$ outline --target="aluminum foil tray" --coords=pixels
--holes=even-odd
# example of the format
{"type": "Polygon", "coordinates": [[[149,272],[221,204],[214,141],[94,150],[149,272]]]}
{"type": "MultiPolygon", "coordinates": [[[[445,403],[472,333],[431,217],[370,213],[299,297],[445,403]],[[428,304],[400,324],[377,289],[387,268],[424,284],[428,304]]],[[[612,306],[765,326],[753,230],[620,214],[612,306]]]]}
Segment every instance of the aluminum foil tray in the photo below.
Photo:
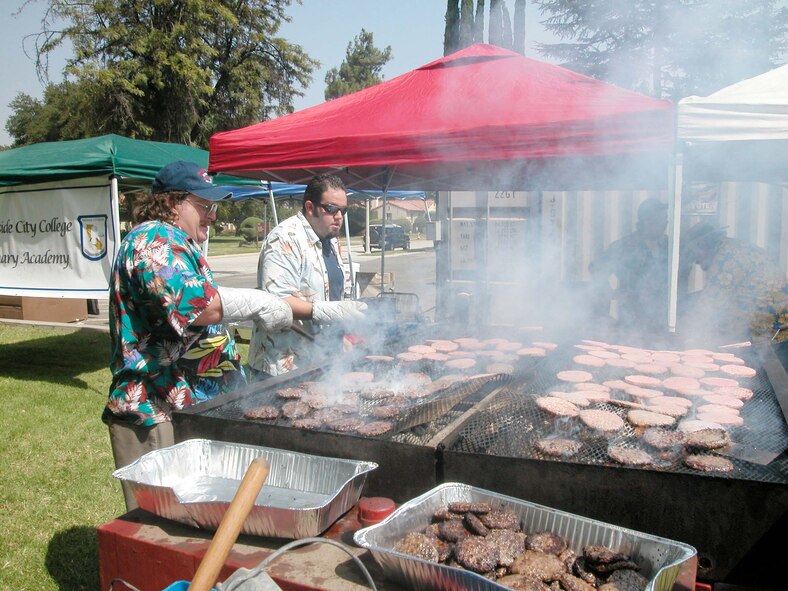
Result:
{"type": "Polygon", "coordinates": [[[358,502],[368,472],[378,467],[376,463],[316,456],[277,449],[202,439],[191,439],[175,445],[148,453],[131,464],[113,472],[113,476],[130,484],[137,503],[142,508],[159,516],[207,530],[217,529],[251,461],[263,456],[270,464],[269,474],[242,528],[242,533],[270,537],[297,539],[320,535],[358,502]]]}
{"type": "Polygon", "coordinates": [[[553,509],[464,484],[445,483],[402,505],[383,522],[356,532],[354,539],[358,545],[369,550],[388,578],[414,589],[494,591],[509,589],[476,573],[427,561],[391,550],[395,544],[409,533],[421,530],[429,524],[435,510],[457,501],[487,502],[496,507],[504,507],[518,512],[524,532],[550,531],[567,539],[571,548],[580,555],[585,544],[600,544],[630,554],[641,567],[641,573],[649,579],[648,591],[670,591],[680,574],[682,580],[688,579],[694,585],[696,569],[696,550],[692,546],[553,509]]]}

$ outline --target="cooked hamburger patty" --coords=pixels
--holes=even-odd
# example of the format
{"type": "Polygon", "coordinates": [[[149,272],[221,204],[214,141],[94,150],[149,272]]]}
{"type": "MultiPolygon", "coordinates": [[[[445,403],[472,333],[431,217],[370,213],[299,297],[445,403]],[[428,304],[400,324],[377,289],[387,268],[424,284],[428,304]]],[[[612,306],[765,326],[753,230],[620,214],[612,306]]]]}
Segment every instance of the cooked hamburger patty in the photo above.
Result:
{"type": "Polygon", "coordinates": [[[509,529],[491,529],[486,537],[487,541],[495,546],[498,551],[498,565],[508,567],[513,563],[515,558],[525,551],[525,547],[526,535],[521,532],[516,532],[509,529]]]}
{"type": "Polygon", "coordinates": [[[516,513],[510,510],[504,509],[491,509],[488,513],[480,515],[480,519],[485,526],[491,529],[503,529],[515,531],[520,531],[520,526],[519,519],[516,513]]]}
{"type": "Polygon", "coordinates": [[[270,420],[275,419],[279,416],[279,411],[276,407],[268,405],[258,406],[260,407],[251,408],[244,412],[244,417],[249,419],[258,420],[270,420]]]}
{"type": "Polygon", "coordinates": [[[686,434],[685,439],[685,445],[690,448],[709,450],[716,449],[724,447],[730,443],[730,436],[723,428],[705,428],[686,434]]]}
{"type": "Polygon", "coordinates": [[[287,387],[276,390],[276,394],[281,398],[290,399],[297,399],[304,395],[305,390],[299,387],[287,387]]]}
{"type": "Polygon", "coordinates": [[[551,532],[544,531],[539,533],[531,534],[527,537],[525,546],[527,550],[531,550],[537,552],[543,552],[556,555],[557,556],[567,548],[567,543],[565,539],[551,532]]]}
{"type": "Polygon", "coordinates": [[[636,426],[643,427],[672,426],[675,422],[675,417],[646,410],[632,410],[627,413],[627,420],[632,424],[636,426]]]}
{"type": "Polygon", "coordinates": [[[668,449],[681,446],[685,443],[685,435],[680,431],[672,431],[656,428],[649,428],[643,433],[643,437],[644,442],[653,447],[659,449],[668,449]]]}
{"type": "Polygon", "coordinates": [[[562,438],[552,438],[548,439],[540,439],[535,442],[534,447],[543,454],[554,456],[568,457],[574,455],[581,449],[582,445],[579,441],[562,438]]]}
{"type": "Polygon", "coordinates": [[[464,514],[468,512],[478,514],[484,514],[489,513],[492,509],[488,503],[484,502],[475,502],[459,501],[449,503],[448,506],[449,510],[455,512],[464,514]]]}
{"type": "Polygon", "coordinates": [[[685,464],[691,468],[702,471],[709,472],[731,472],[734,468],[733,463],[729,460],[720,456],[704,455],[689,455],[684,460],[685,464]]]}
{"type": "Polygon", "coordinates": [[[294,400],[284,404],[282,407],[282,415],[289,419],[296,419],[303,418],[311,412],[311,407],[305,402],[298,400],[294,400]]]}
{"type": "Polygon", "coordinates": [[[478,573],[487,573],[494,570],[498,562],[498,551],[495,545],[488,542],[483,538],[473,536],[465,538],[459,541],[456,546],[454,552],[457,562],[468,569],[478,573]]]}
{"type": "Polygon", "coordinates": [[[513,574],[528,574],[533,575],[545,582],[557,580],[565,571],[562,561],[555,555],[531,550],[527,550],[515,559],[510,569],[513,574]]]}
{"type": "Polygon", "coordinates": [[[419,533],[411,533],[394,545],[393,550],[399,552],[420,558],[432,562],[438,562],[438,551],[434,543],[425,534],[419,533]]]}

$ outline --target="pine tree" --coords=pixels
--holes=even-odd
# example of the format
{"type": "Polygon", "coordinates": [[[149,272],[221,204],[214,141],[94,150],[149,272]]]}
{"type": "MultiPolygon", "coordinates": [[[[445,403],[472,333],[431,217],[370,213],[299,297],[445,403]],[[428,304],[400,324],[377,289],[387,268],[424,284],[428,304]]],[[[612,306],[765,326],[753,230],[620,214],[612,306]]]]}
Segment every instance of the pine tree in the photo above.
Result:
{"type": "Polygon", "coordinates": [[[326,100],[330,100],[374,85],[382,81],[380,73],[383,67],[391,58],[391,47],[388,46],[382,51],[374,46],[373,34],[362,28],[361,32],[347,47],[345,59],[339,67],[330,69],[325,77],[326,87],[324,94],[326,100]]]}
{"type": "Polygon", "coordinates": [[[460,13],[458,0],[448,0],[445,19],[444,46],[444,55],[448,55],[455,52],[459,47],[459,35],[460,13]]]}
{"type": "Polygon", "coordinates": [[[525,56],[525,18],[526,0],[515,0],[514,9],[513,38],[513,50],[525,56]]]}
{"type": "Polygon", "coordinates": [[[472,44],[474,39],[474,11],[473,0],[461,0],[459,31],[459,47],[462,48],[466,47],[472,44]]]}
{"type": "Polygon", "coordinates": [[[484,11],[485,5],[484,0],[477,0],[476,11],[474,22],[474,41],[477,43],[484,43],[484,11]]]}
{"type": "Polygon", "coordinates": [[[502,46],[504,38],[503,27],[503,15],[502,6],[503,0],[490,0],[489,28],[488,35],[489,43],[498,46],[502,46]]]}

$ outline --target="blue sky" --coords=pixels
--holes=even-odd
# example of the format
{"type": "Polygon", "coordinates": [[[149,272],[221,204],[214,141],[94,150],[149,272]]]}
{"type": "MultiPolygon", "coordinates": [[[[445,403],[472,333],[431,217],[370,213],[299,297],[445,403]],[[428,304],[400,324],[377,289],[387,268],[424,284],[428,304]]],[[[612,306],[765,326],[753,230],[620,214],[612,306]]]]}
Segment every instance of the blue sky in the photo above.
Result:
{"type": "MultiPolygon", "coordinates": [[[[295,106],[297,111],[323,102],[326,71],[341,64],[348,44],[363,28],[373,33],[375,45],[380,48],[391,45],[393,57],[382,72],[387,80],[442,56],[445,0],[397,0],[393,2],[378,0],[305,0],[301,6],[294,4],[289,11],[293,21],[284,25],[280,31],[281,36],[302,46],[309,55],[321,62],[321,68],[314,73],[312,84],[295,106]]],[[[0,10],[0,55],[2,59],[4,84],[0,85],[0,146],[12,143],[4,127],[11,111],[8,105],[20,91],[40,99],[44,87],[37,78],[33,60],[25,55],[25,49],[32,55],[33,42],[24,38],[38,32],[47,0],[33,0],[16,15],[24,0],[2,0],[0,10]]],[[[539,16],[536,10],[527,10],[526,36],[528,57],[539,58],[530,45],[535,41],[545,41],[545,34],[538,22],[539,16]]],[[[51,57],[49,73],[51,82],[62,81],[61,71],[68,53],[64,50],[51,57]]],[[[513,10],[513,0],[508,0],[507,5],[513,10]]]]}

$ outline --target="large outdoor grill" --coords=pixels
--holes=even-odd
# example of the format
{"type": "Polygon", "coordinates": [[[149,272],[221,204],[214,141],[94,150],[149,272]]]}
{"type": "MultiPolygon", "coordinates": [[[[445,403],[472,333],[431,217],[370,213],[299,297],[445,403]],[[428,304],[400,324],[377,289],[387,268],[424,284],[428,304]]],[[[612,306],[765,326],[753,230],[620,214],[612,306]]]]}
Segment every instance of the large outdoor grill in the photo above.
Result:
{"type": "MultiPolygon", "coordinates": [[[[609,440],[573,428],[570,421],[551,420],[534,403],[536,396],[554,389],[556,371],[571,362],[572,342],[540,359],[523,358],[513,375],[498,375],[466,384],[468,390],[446,390],[461,401],[450,409],[422,413],[425,424],[371,438],[322,430],[296,429],[280,418],[272,425],[246,419],[242,413],[251,406],[274,403],[278,389],[317,380],[335,380],[326,369],[299,370],[223,396],[174,415],[176,438],[181,440],[198,437],[267,446],[320,455],[377,462],[380,468],[369,475],[364,495],[387,495],[402,503],[443,482],[461,482],[603,521],[691,544],[699,550],[699,578],[730,582],[746,567],[746,582],[769,584],[774,565],[761,564],[777,556],[777,532],[783,527],[788,503],[788,459],[784,451],[788,443],[788,430],[775,392],[785,392],[788,379],[770,349],[763,364],[747,358],[748,365],[758,365],[758,375],[748,384],[756,393],[742,411],[746,426],[731,430],[732,438],[742,450],[770,451],[778,457],[766,466],[733,458],[734,470],[729,473],[703,473],[685,467],[679,455],[661,457],[654,466],[634,468],[613,463],[607,455],[608,445],[638,446],[638,437],[629,426],[609,440]],[[564,460],[541,455],[532,448],[535,438],[559,434],[576,435],[584,444],[578,455],[564,460]]],[[[446,332],[429,326],[408,342],[424,342],[426,331],[433,330],[445,338],[446,332]]],[[[596,403],[596,407],[624,415],[627,410],[607,403],[596,403]]],[[[524,333],[510,333],[505,336],[528,343],[535,337],[524,333]]],[[[408,343],[389,343],[389,355],[405,349],[408,343]]],[[[436,410],[428,396],[420,401],[426,411],[436,410]]],[[[363,356],[357,356],[352,370],[365,369],[363,356]]],[[[407,371],[429,371],[429,366],[408,366],[407,371]]]]}

